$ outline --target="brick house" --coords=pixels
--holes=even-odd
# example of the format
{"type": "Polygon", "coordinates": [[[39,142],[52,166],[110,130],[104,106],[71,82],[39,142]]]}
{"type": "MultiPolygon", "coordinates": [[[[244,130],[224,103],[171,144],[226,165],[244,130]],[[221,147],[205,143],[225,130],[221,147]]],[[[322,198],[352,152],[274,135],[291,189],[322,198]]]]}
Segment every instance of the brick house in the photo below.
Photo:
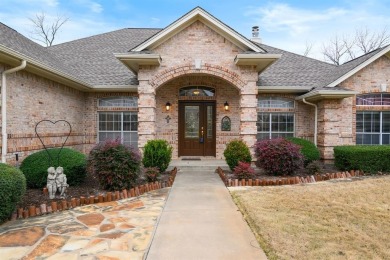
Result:
{"type": "MultiPolygon", "coordinates": [[[[34,132],[35,124],[43,119],[70,121],[73,133],[68,140],[68,145],[86,153],[98,142],[106,139],[119,137],[125,143],[142,148],[148,140],[158,138],[167,140],[174,147],[173,158],[188,156],[207,156],[222,158],[226,143],[234,139],[243,139],[251,148],[258,139],[282,136],[296,136],[316,142],[321,151],[323,159],[332,160],[334,146],[348,144],[390,144],[390,94],[387,90],[387,85],[390,80],[390,46],[379,49],[339,66],[330,64],[295,54],[260,43],[257,38],[247,39],[201,8],[197,7],[163,29],[123,29],[48,47],[42,47],[0,22],[0,70],[2,74],[2,162],[15,163],[16,153],[21,160],[29,154],[43,148],[34,132]]],[[[49,146],[58,145],[66,133],[61,124],[54,129],[42,130],[42,137],[49,146]]]]}

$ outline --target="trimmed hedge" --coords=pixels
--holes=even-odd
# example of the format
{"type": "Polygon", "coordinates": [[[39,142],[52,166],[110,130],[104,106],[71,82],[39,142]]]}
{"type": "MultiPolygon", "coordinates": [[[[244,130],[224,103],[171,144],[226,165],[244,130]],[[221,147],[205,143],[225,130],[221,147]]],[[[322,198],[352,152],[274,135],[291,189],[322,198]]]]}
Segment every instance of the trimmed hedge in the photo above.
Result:
{"type": "Polygon", "coordinates": [[[291,137],[289,138],[285,138],[295,144],[299,145],[301,147],[300,152],[303,154],[304,158],[304,166],[306,166],[310,163],[317,160],[320,160],[320,152],[318,148],[311,142],[307,140],[300,138],[291,137]]]}
{"type": "Polygon", "coordinates": [[[36,153],[32,154],[25,158],[21,164],[20,169],[26,177],[27,183],[28,188],[42,188],[46,185],[47,181],[47,169],[51,166],[56,167],[60,166],[64,168],[64,173],[67,178],[67,182],[70,186],[74,186],[80,184],[85,180],[86,174],[86,156],[82,153],[73,149],[65,148],[61,151],[59,165],[57,165],[57,155],[60,149],[61,148],[54,148],[49,150],[50,155],[53,159],[53,165],[49,165],[48,155],[45,149],[36,153]]]}
{"type": "Polygon", "coordinates": [[[226,148],[224,151],[224,155],[226,162],[231,170],[233,171],[236,166],[237,166],[239,162],[245,162],[250,163],[252,159],[251,156],[248,146],[241,140],[233,140],[227,144],[226,148]]]}
{"type": "Polygon", "coordinates": [[[145,168],[154,167],[158,167],[160,171],[161,172],[165,172],[165,171],[168,167],[171,160],[172,154],[172,149],[173,149],[166,140],[158,139],[154,140],[149,140],[145,145],[143,154],[143,158],[142,162],[145,168]]]}
{"type": "Polygon", "coordinates": [[[12,213],[16,208],[17,203],[19,202],[25,193],[26,189],[26,179],[22,172],[18,169],[14,167],[1,163],[0,164],[0,202],[1,200],[0,207],[0,223],[1,223],[8,219],[12,213]]]}
{"type": "Polygon", "coordinates": [[[335,165],[338,169],[343,170],[363,170],[364,172],[375,173],[379,171],[390,172],[390,146],[382,145],[357,145],[355,146],[342,146],[334,147],[335,165]]]}

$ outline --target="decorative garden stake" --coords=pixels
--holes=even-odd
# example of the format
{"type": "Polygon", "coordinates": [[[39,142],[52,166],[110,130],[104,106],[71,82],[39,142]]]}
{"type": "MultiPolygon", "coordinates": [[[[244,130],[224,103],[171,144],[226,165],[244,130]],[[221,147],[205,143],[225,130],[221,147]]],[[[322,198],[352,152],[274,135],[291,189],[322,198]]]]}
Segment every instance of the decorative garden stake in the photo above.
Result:
{"type": "Polygon", "coordinates": [[[70,187],[67,183],[66,174],[65,176],[63,167],[59,166],[60,160],[60,155],[71,133],[72,128],[69,122],[65,120],[58,120],[54,122],[50,120],[42,120],[36,124],[35,128],[35,132],[38,138],[42,144],[48,155],[49,169],[48,167],[47,187],[50,199],[54,199],[57,191],[58,190],[60,194],[60,198],[66,198],[65,192],[67,187],[70,187]],[[49,152],[49,150],[46,146],[38,132],[38,126],[44,122],[48,122],[54,125],[60,122],[67,124],[69,127],[69,131],[64,142],[63,142],[59,151],[57,155],[57,161],[56,163],[58,167],[56,169],[50,165],[54,164],[52,156],[49,152]]]}

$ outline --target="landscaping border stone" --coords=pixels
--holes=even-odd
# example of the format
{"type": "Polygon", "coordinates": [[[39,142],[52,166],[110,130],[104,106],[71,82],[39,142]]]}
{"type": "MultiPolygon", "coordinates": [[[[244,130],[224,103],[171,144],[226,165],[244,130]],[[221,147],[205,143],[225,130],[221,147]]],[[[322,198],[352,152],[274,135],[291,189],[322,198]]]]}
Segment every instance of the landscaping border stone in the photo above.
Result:
{"type": "MultiPolygon", "coordinates": [[[[137,186],[128,190],[124,189],[121,191],[117,191],[107,192],[103,194],[99,194],[96,196],[81,196],[78,198],[71,198],[67,200],[65,199],[59,202],[53,201],[49,204],[42,204],[38,206],[33,205],[26,208],[18,208],[12,215],[10,220],[14,220],[24,218],[24,219],[37,216],[49,214],[62,211],[67,210],[81,206],[98,203],[102,203],[107,202],[133,197],[137,197],[147,192],[172,186],[174,182],[177,172],[177,167],[170,171],[170,175],[168,181],[161,182],[152,182],[137,186]]],[[[43,193],[47,192],[47,188],[43,188],[43,193]]]]}
{"type": "Polygon", "coordinates": [[[227,187],[244,186],[266,186],[289,185],[309,183],[312,183],[334,179],[338,179],[356,177],[363,176],[364,172],[361,170],[354,170],[334,173],[330,173],[314,175],[303,177],[296,176],[271,178],[253,179],[234,179],[228,178],[222,168],[218,166],[217,172],[221,179],[227,187]]]}

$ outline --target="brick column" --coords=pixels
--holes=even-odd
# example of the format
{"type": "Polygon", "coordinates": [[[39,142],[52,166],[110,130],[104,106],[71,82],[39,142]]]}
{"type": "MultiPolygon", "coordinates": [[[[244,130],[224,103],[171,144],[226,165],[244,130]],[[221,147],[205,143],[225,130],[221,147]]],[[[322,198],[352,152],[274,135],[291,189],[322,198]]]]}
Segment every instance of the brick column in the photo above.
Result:
{"type": "Polygon", "coordinates": [[[322,100],[318,104],[318,137],[317,144],[321,153],[321,157],[326,161],[333,160],[334,158],[333,150],[334,146],[345,145],[353,145],[353,134],[352,130],[353,118],[351,98],[347,99],[322,100]]]}
{"type": "Polygon", "coordinates": [[[256,137],[257,133],[257,128],[256,124],[257,120],[257,87],[255,81],[250,81],[241,89],[240,98],[240,137],[249,147],[251,151],[252,156],[254,155],[254,151],[253,147],[257,139],[256,137]]]}
{"type": "Polygon", "coordinates": [[[148,140],[155,139],[156,133],[155,129],[156,117],[156,108],[155,89],[150,85],[148,80],[140,80],[139,83],[138,92],[139,96],[138,103],[138,146],[141,150],[148,140]]]}

